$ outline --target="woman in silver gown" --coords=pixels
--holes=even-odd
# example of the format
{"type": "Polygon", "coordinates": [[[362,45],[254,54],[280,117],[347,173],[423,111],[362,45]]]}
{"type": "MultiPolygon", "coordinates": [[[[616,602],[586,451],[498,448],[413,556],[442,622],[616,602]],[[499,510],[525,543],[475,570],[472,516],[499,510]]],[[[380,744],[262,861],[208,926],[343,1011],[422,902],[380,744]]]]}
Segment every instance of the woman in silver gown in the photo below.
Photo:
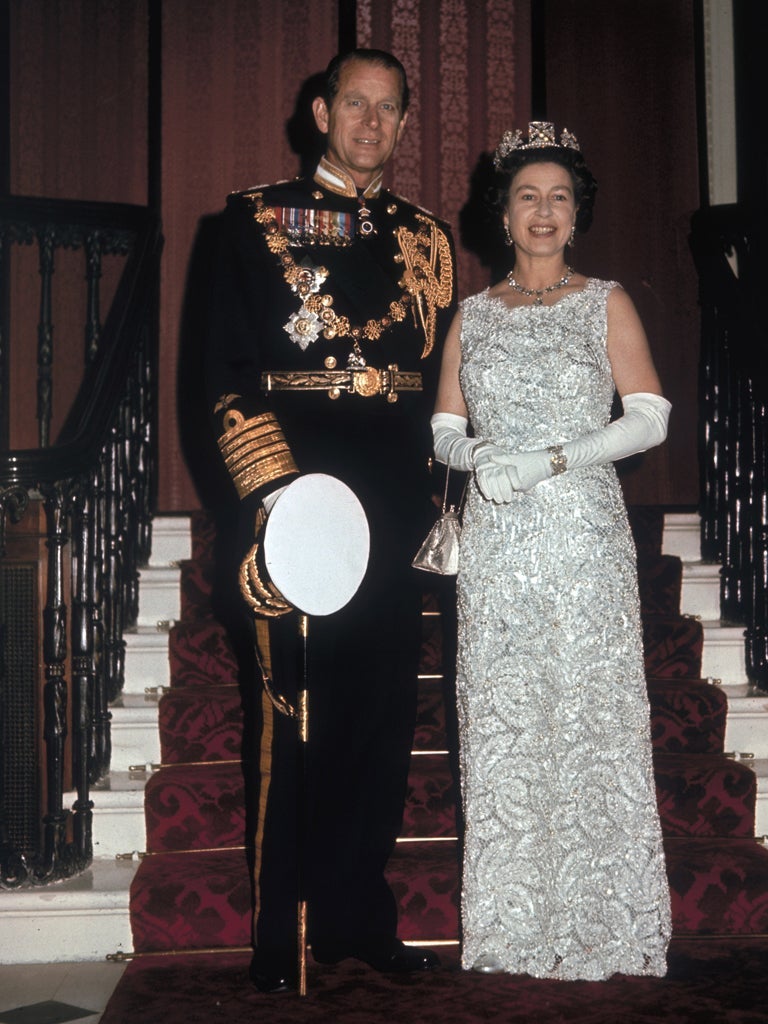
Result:
{"type": "Polygon", "coordinates": [[[464,516],[458,579],[459,643],[457,674],[462,792],[465,821],[462,903],[463,967],[564,979],[603,979],[615,974],[664,975],[670,926],[670,902],[655,795],[634,547],[613,462],[663,442],[669,413],[640,320],[628,295],[614,282],[586,278],[566,265],[566,247],[590,222],[595,186],[573,135],[548,123],[531,123],[528,136],[507,131],[494,157],[501,184],[499,206],[508,241],[514,246],[514,269],[499,284],[464,301],[447,338],[433,428],[437,459],[474,475],[464,516]],[[614,392],[622,398],[624,416],[609,422],[614,392]]]}

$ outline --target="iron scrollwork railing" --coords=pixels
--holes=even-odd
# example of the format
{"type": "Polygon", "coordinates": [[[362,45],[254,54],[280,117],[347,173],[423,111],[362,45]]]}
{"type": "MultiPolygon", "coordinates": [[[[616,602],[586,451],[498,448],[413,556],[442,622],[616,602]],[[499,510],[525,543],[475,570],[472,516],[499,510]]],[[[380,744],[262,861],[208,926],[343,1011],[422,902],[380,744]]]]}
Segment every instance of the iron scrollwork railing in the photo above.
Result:
{"type": "MultiPolygon", "coordinates": [[[[22,698],[20,713],[34,716],[39,699],[43,740],[43,778],[24,792],[25,780],[13,775],[16,753],[8,728],[0,732],[0,887],[45,884],[77,873],[90,863],[93,851],[91,786],[108,771],[110,760],[110,703],[122,690],[125,644],[122,635],[137,619],[139,567],[149,561],[154,490],[157,338],[157,297],[161,241],[158,222],[145,208],[16,198],[0,202],[0,238],[6,273],[13,247],[38,244],[40,254],[37,381],[39,448],[0,452],[0,700],[13,709],[14,665],[31,685],[22,698]],[[6,555],[12,528],[42,507],[45,539],[43,604],[34,629],[40,668],[29,667],[14,649],[26,643],[26,619],[15,621],[16,597],[6,555]],[[56,360],[53,343],[55,318],[50,289],[58,251],[82,250],[85,272],[83,335],[76,339],[56,339],[56,360]],[[55,443],[50,443],[51,401],[59,359],[78,359],[84,364],[81,386],[55,443]],[[122,256],[124,264],[105,323],[100,322],[101,259],[106,254],[122,256]],[[35,803],[34,787],[41,793],[37,820],[26,805],[35,803]],[[71,808],[63,805],[67,783],[76,795],[71,808]]],[[[0,361],[7,361],[10,316],[3,310],[0,361]]],[[[22,722],[24,735],[35,732],[22,722]]]]}
{"type": "Polygon", "coordinates": [[[702,558],[721,565],[721,610],[724,621],[745,626],[745,664],[749,681],[762,690],[768,690],[768,484],[766,462],[768,450],[768,376],[765,371],[768,342],[764,297],[767,263],[766,256],[767,213],[735,205],[703,209],[693,217],[691,243],[699,276],[702,317],[702,341],[700,379],[702,558]]]}

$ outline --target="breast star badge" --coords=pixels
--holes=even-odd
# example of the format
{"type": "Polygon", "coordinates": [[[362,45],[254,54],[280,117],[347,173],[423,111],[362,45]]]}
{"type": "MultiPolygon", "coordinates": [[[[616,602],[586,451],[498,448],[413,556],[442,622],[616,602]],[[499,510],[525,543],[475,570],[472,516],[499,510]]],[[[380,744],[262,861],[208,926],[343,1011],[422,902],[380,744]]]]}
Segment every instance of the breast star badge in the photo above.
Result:
{"type": "Polygon", "coordinates": [[[318,338],[324,326],[317,314],[307,309],[303,304],[298,312],[291,315],[284,328],[293,342],[299,345],[302,351],[306,350],[308,346],[318,338]]]}

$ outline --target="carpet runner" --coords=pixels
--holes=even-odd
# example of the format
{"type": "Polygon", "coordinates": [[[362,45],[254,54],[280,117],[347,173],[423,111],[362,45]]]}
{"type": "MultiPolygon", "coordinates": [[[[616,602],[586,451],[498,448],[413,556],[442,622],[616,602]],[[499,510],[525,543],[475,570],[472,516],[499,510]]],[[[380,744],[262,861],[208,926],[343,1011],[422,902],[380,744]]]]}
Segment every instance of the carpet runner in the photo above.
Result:
{"type": "Polygon", "coordinates": [[[130,963],[101,1020],[101,1024],[405,1024],[685,1024],[765,1024],[766,946],[764,940],[734,939],[725,947],[717,940],[672,940],[667,977],[660,979],[614,977],[604,982],[550,981],[507,975],[483,975],[459,970],[457,951],[443,953],[443,969],[433,974],[410,977],[380,975],[354,960],[323,969],[309,963],[307,997],[259,995],[247,981],[248,953],[229,952],[141,958],[130,963]]]}
{"type": "MultiPolygon", "coordinates": [[[[211,605],[214,536],[208,519],[195,516],[193,557],[182,569],[182,618],[170,634],[171,688],[160,700],[159,720],[163,766],[146,786],[147,853],[136,874],[130,895],[134,950],[147,956],[130,965],[102,1020],[106,1024],[129,1019],[119,1016],[141,992],[167,983],[155,980],[162,972],[181,977],[183,963],[203,987],[237,977],[241,999],[265,999],[245,991],[242,949],[250,943],[250,885],[246,860],[243,781],[239,759],[243,724],[235,652],[211,605]],[[219,959],[199,951],[221,950],[219,959]]],[[[742,974],[768,952],[768,851],[754,839],[756,780],[752,771],[722,753],[727,706],[723,691],[701,679],[702,624],[680,614],[681,561],[660,554],[664,515],[656,509],[630,510],[637,548],[656,782],[671,889],[676,956],[682,975],[659,981],[619,978],[607,983],[524,982],[529,1015],[543,999],[555,1020],[577,1019],[558,1015],[560,987],[585,986],[584,1014],[612,988],[627,1006],[578,1020],[658,1020],[662,1017],[639,1016],[641,1003],[695,986],[732,959],[743,955],[742,974]]],[[[458,933],[458,864],[455,778],[449,750],[454,748],[449,673],[443,671],[443,651],[451,648],[450,606],[450,588],[425,594],[419,713],[403,832],[387,871],[400,906],[400,936],[408,941],[447,943],[455,968],[458,933]]],[[[408,1016],[344,1016],[343,1020],[539,1020],[537,1016],[495,1016],[495,1000],[506,999],[512,979],[476,979],[457,970],[445,972],[445,980],[381,979],[358,964],[311,972],[310,983],[318,985],[316,1001],[339,999],[356,977],[386,1000],[410,993],[415,1001],[408,1016]],[[467,994],[479,988],[491,995],[469,1015],[460,1009],[467,994]],[[442,1014],[430,1016],[430,991],[441,1001],[442,1014]]],[[[335,1018],[275,1016],[270,1011],[269,1021],[335,1018]]],[[[184,1021],[198,1020],[191,1005],[184,1021]]],[[[728,1021],[768,1019],[746,1015],[728,1021]]],[[[689,1019],[720,1020],[716,1015],[689,1019]]]]}

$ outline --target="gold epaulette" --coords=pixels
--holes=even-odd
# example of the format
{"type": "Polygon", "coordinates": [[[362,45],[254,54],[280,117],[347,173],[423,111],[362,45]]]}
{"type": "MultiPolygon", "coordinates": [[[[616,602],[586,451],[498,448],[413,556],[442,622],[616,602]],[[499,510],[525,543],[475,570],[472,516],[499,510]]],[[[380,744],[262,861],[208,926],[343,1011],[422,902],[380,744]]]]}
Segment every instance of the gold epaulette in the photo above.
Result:
{"type": "Polygon", "coordinates": [[[240,498],[244,498],[266,484],[298,471],[279,424],[273,413],[265,412],[246,420],[243,414],[233,409],[227,409],[222,420],[226,431],[218,438],[218,445],[240,498]]]}

